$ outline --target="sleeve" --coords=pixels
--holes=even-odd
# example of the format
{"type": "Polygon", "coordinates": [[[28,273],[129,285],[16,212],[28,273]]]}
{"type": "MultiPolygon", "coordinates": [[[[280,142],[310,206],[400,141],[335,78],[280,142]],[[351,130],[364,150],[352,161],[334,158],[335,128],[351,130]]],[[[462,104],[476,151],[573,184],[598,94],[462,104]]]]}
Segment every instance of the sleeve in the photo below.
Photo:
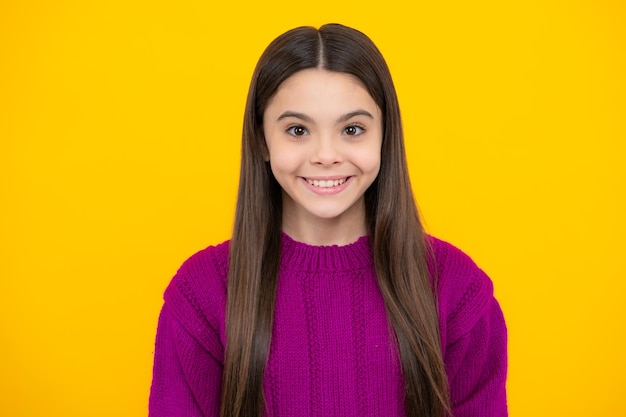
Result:
{"type": "Polygon", "coordinates": [[[162,308],[158,324],[154,356],[153,377],[149,401],[149,417],[208,417],[219,416],[221,387],[222,364],[183,327],[166,303],[162,308]]]}
{"type": "Polygon", "coordinates": [[[443,356],[448,379],[452,417],[504,417],[508,416],[506,392],[506,383],[508,362],[507,355],[507,330],[502,310],[494,295],[493,283],[487,274],[466,254],[455,246],[431,236],[438,273],[438,292],[439,314],[443,356]]]}
{"type": "Polygon", "coordinates": [[[153,379],[149,399],[149,417],[219,417],[224,356],[226,294],[226,274],[227,244],[202,250],[185,261],[164,292],[164,303],[159,317],[154,355],[153,379]]]}
{"type": "Polygon", "coordinates": [[[492,296],[482,310],[480,316],[474,323],[469,331],[447,345],[445,362],[449,380],[451,403],[454,417],[504,417],[508,416],[506,397],[507,351],[507,332],[503,315],[497,300],[492,296]]]}

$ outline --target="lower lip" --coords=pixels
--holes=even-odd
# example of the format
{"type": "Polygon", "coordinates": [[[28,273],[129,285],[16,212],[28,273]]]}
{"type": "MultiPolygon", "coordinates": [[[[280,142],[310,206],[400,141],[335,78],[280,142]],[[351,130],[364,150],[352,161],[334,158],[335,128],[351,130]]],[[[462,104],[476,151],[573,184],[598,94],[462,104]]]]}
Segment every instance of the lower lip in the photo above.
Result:
{"type": "Polygon", "coordinates": [[[306,179],[302,178],[301,179],[305,186],[310,190],[315,193],[319,195],[331,195],[339,193],[345,189],[351,182],[353,177],[348,177],[348,179],[342,184],[336,186],[330,187],[317,187],[313,185],[309,184],[309,183],[306,179]]]}

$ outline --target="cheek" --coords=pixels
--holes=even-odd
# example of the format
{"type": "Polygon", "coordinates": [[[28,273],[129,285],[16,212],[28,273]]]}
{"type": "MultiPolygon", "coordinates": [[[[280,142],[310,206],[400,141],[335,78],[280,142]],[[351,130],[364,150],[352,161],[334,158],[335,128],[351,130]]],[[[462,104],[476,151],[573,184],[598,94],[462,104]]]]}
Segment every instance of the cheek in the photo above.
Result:
{"type": "Polygon", "coordinates": [[[361,150],[358,155],[358,162],[363,172],[373,173],[377,174],[379,170],[381,162],[380,146],[373,146],[366,149],[361,150]]]}
{"type": "Polygon", "coordinates": [[[295,171],[299,165],[299,158],[297,152],[286,147],[278,147],[274,146],[269,148],[269,159],[270,165],[275,176],[281,173],[291,173],[295,171]]]}

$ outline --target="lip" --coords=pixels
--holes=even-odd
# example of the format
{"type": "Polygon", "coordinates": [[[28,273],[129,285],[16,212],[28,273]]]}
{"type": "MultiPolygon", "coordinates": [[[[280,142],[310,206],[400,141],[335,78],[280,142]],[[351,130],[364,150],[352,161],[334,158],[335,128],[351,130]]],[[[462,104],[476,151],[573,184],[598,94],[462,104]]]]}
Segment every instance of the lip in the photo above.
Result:
{"type": "Polygon", "coordinates": [[[312,177],[300,177],[301,181],[307,189],[318,195],[333,195],[341,192],[348,187],[354,177],[354,176],[347,175],[345,176],[334,176],[312,177]],[[338,180],[346,178],[348,179],[342,184],[336,186],[330,187],[317,187],[313,185],[309,184],[308,180],[317,180],[319,181],[324,180],[328,181],[329,180],[338,180]]]}
{"type": "Polygon", "coordinates": [[[350,175],[337,175],[333,176],[306,176],[300,177],[306,180],[333,180],[338,180],[348,178],[352,176],[350,175]]]}

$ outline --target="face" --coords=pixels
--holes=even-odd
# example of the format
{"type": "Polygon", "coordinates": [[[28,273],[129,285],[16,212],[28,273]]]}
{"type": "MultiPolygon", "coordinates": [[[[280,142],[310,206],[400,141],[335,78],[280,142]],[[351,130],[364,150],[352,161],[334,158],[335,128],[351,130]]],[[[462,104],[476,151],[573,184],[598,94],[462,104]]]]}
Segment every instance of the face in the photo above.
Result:
{"type": "Polygon", "coordinates": [[[307,69],[294,74],[283,83],[271,100],[263,116],[263,125],[269,160],[273,174],[283,190],[283,227],[301,227],[305,224],[314,227],[333,223],[365,225],[364,193],[377,177],[380,167],[380,156],[382,140],[382,116],[381,111],[360,81],[348,74],[318,69],[307,69]]]}

